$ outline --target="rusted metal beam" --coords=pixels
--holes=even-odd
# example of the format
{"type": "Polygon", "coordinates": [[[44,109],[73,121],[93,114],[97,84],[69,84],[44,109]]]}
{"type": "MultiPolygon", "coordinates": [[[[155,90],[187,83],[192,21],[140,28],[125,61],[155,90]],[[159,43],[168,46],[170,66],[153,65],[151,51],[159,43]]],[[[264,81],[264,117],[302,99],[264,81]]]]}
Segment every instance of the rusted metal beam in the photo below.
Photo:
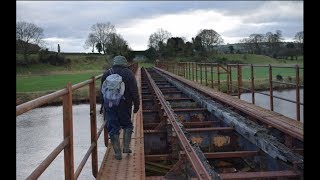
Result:
{"type": "Polygon", "coordinates": [[[155,161],[168,160],[172,158],[171,155],[167,154],[160,154],[156,155],[145,155],[145,161],[155,161]]]}
{"type": "Polygon", "coordinates": [[[59,154],[68,144],[70,142],[70,138],[67,138],[59,144],[45,160],[25,179],[29,180],[33,180],[38,179],[38,178],[46,169],[51,163],[59,154]]]}
{"type": "Polygon", "coordinates": [[[299,177],[300,175],[300,174],[294,171],[264,171],[262,172],[246,172],[228,173],[223,173],[219,174],[222,180],[231,179],[242,179],[259,178],[269,178],[286,177],[299,177]]]}
{"type": "MultiPolygon", "coordinates": [[[[76,179],[77,179],[81,172],[81,171],[83,168],[90,155],[94,149],[94,148],[98,147],[95,145],[98,145],[94,142],[93,142],[87,151],[85,155],[79,165],[76,171],[74,176],[75,178],[76,179]]],[[[92,172],[94,177],[98,176],[96,175],[98,174],[94,174],[94,172],[92,172]]]]}
{"type": "Polygon", "coordinates": [[[69,142],[67,146],[64,149],[64,165],[65,179],[72,180],[74,179],[74,163],[73,136],[73,123],[72,104],[72,89],[71,84],[70,82],[67,86],[68,93],[67,94],[63,96],[63,135],[64,139],[69,137],[69,142]]]}
{"type": "Polygon", "coordinates": [[[299,70],[299,66],[297,65],[296,65],[296,118],[299,122],[300,120],[300,88],[299,90],[300,84],[299,70]]]}
{"type": "MultiPolygon", "coordinates": [[[[44,96],[42,96],[33,100],[27,102],[20,105],[16,106],[16,116],[17,116],[26,112],[32,109],[39,107],[44,104],[49,102],[62,96],[68,93],[68,89],[66,88],[65,88],[44,96]]],[[[92,79],[90,79],[74,85],[72,86],[72,90],[75,90],[88,84],[92,82],[92,79]]],[[[97,79],[101,78],[102,74],[99,75],[93,78],[97,79]]]]}
{"type": "MultiPolygon", "coordinates": [[[[204,153],[205,157],[208,159],[226,158],[240,158],[254,156],[258,154],[258,151],[234,151],[230,152],[220,152],[204,153]]],[[[169,154],[158,154],[156,155],[145,155],[145,160],[148,161],[155,161],[168,160],[172,159],[172,156],[169,154]]]]}
{"type": "Polygon", "coordinates": [[[217,152],[209,153],[205,153],[203,154],[207,157],[206,158],[210,159],[221,158],[238,158],[254,156],[258,154],[258,151],[233,151],[231,152],[217,152]]]}
{"type": "Polygon", "coordinates": [[[273,111],[274,110],[273,105],[273,91],[272,76],[272,67],[269,63],[269,84],[270,98],[270,110],[273,111]]]}
{"type": "MultiPolygon", "coordinates": [[[[92,77],[92,81],[89,85],[90,103],[90,118],[91,140],[91,144],[97,144],[97,131],[96,112],[96,100],[95,81],[95,77],[92,77]]],[[[92,173],[95,178],[97,178],[98,168],[98,161],[97,146],[93,146],[93,148],[91,153],[92,161],[91,159],[92,165],[92,173]]]]}
{"type": "MultiPolygon", "coordinates": [[[[183,125],[187,127],[197,127],[201,126],[199,127],[206,126],[212,126],[213,124],[219,122],[217,121],[201,121],[197,122],[182,122],[183,125]]],[[[146,123],[148,124],[144,124],[144,128],[151,128],[155,127],[160,123],[146,123]]]]}
{"type": "MultiPolygon", "coordinates": [[[[209,128],[186,128],[186,131],[192,133],[198,132],[215,131],[232,131],[235,129],[231,127],[211,127],[209,128]]],[[[164,133],[168,132],[165,130],[144,130],[145,135],[146,134],[151,134],[164,133]]]]}
{"type": "Polygon", "coordinates": [[[176,112],[187,112],[202,111],[206,111],[206,108],[200,108],[186,109],[174,108],[173,111],[176,112]]]}
{"type": "Polygon", "coordinates": [[[208,128],[186,128],[186,131],[191,133],[198,132],[214,131],[232,131],[235,129],[231,127],[210,127],[208,128]]]}
{"type": "Polygon", "coordinates": [[[185,151],[190,163],[195,171],[196,174],[199,179],[212,179],[211,175],[208,172],[208,171],[203,164],[204,163],[206,162],[201,162],[201,161],[197,155],[193,148],[190,144],[188,140],[179,126],[176,121],[175,115],[172,109],[169,108],[161,92],[152,79],[150,75],[147,71],[145,71],[150,83],[156,94],[164,110],[168,117],[168,120],[171,121],[172,126],[175,131],[184,151],[185,151]]]}

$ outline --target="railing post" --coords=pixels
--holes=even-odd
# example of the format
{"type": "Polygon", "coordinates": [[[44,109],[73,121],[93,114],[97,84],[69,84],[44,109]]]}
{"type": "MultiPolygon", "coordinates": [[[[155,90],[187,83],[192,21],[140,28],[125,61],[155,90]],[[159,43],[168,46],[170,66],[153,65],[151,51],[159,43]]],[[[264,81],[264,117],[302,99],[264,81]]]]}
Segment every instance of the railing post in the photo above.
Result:
{"type": "Polygon", "coordinates": [[[196,63],[196,74],[195,79],[196,77],[196,82],[198,82],[198,72],[197,74],[198,68],[198,63],[196,63]]]}
{"type": "Polygon", "coordinates": [[[68,92],[67,94],[63,96],[63,135],[64,139],[69,137],[69,143],[64,149],[64,161],[65,179],[68,180],[73,180],[74,178],[74,160],[73,141],[73,123],[72,104],[72,86],[69,82],[67,86],[68,92]]]}
{"type": "Polygon", "coordinates": [[[200,67],[200,84],[202,84],[202,66],[203,64],[201,62],[200,67]]]}
{"type": "Polygon", "coordinates": [[[255,96],[254,81],[254,68],[252,63],[251,66],[251,85],[252,99],[252,104],[255,104],[255,96]]]}
{"type": "Polygon", "coordinates": [[[237,65],[237,69],[238,77],[238,97],[240,100],[241,96],[241,92],[242,78],[241,67],[238,63],[237,65]]]}
{"type": "Polygon", "coordinates": [[[97,178],[98,169],[97,150],[97,138],[96,113],[96,100],[95,81],[95,77],[92,77],[92,84],[91,82],[89,86],[90,108],[90,116],[91,134],[91,144],[95,142],[95,146],[92,150],[91,156],[92,158],[92,173],[95,178],[97,178]]]}
{"type": "Polygon", "coordinates": [[[192,80],[191,79],[191,68],[190,70],[191,66],[190,68],[191,64],[191,62],[188,62],[188,71],[189,69],[188,79],[192,80]]]}
{"type": "Polygon", "coordinates": [[[211,72],[211,85],[212,89],[214,89],[214,85],[213,74],[213,64],[210,64],[211,72]]]}
{"type": "Polygon", "coordinates": [[[217,67],[218,81],[218,91],[220,91],[220,64],[218,64],[217,67]]]}
{"type": "Polygon", "coordinates": [[[184,78],[188,77],[187,76],[187,63],[185,61],[184,66],[184,78]]]}
{"type": "Polygon", "coordinates": [[[273,110],[273,92],[272,77],[272,67],[269,63],[269,79],[270,89],[269,87],[270,93],[270,108],[272,112],[273,110]]]}
{"type": "Polygon", "coordinates": [[[230,79],[229,84],[230,82],[230,88],[229,86],[230,89],[229,91],[232,95],[232,87],[233,89],[232,84],[232,65],[229,66],[230,79]]]}
{"type": "Polygon", "coordinates": [[[230,68],[228,64],[227,65],[227,94],[230,94],[230,73],[229,75],[230,71],[230,68]]]}
{"type": "Polygon", "coordinates": [[[205,64],[205,85],[207,86],[208,85],[207,74],[207,64],[205,64]]]}
{"type": "Polygon", "coordinates": [[[195,71],[195,66],[194,68],[195,64],[194,66],[195,62],[192,62],[192,81],[194,81],[195,71]]]}
{"type": "Polygon", "coordinates": [[[297,120],[300,121],[300,91],[299,87],[300,89],[300,84],[299,71],[299,67],[300,66],[296,65],[296,110],[297,120]]]}

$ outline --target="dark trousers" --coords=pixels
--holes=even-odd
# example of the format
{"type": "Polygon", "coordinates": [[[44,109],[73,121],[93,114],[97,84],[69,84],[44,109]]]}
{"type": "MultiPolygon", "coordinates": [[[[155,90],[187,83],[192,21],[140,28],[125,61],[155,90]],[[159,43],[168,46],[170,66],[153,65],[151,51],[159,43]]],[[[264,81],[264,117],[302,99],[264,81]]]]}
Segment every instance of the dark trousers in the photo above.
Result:
{"type": "Polygon", "coordinates": [[[106,124],[108,131],[109,135],[111,136],[119,133],[120,128],[124,129],[129,128],[133,128],[133,125],[131,121],[131,116],[132,106],[130,106],[123,100],[121,100],[119,105],[118,106],[114,106],[110,108],[109,107],[105,107],[106,115],[106,124]]]}

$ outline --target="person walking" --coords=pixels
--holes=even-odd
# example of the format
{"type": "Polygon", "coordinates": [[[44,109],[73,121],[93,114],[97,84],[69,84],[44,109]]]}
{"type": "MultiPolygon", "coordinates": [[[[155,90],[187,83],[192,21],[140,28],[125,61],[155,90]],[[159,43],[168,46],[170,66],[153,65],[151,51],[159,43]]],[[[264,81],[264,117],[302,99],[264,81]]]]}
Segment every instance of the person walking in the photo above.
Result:
{"type": "Polygon", "coordinates": [[[122,127],[123,131],[123,153],[132,153],[130,147],[131,137],[133,130],[133,125],[131,121],[132,104],[134,108],[133,112],[137,113],[139,109],[140,103],[137,84],[134,74],[127,66],[128,63],[126,57],[118,55],[113,58],[113,63],[112,68],[108,69],[103,75],[101,79],[101,104],[104,108],[105,114],[106,125],[114,151],[116,160],[122,160],[122,154],[120,146],[119,135],[119,131],[122,127]],[[117,74],[121,76],[124,86],[121,86],[121,91],[125,90],[120,100],[115,102],[106,100],[103,94],[108,94],[105,92],[103,92],[103,84],[108,77],[113,74],[117,74]]]}

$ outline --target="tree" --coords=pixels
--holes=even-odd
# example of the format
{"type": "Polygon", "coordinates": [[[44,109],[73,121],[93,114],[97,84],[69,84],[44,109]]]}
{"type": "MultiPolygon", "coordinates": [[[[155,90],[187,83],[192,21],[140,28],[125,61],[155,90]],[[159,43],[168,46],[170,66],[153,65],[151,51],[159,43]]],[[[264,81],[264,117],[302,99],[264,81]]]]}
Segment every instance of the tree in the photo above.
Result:
{"type": "Polygon", "coordinates": [[[283,39],[282,36],[282,32],[279,30],[277,30],[276,33],[273,34],[272,32],[267,32],[265,36],[265,40],[267,44],[267,45],[269,48],[269,54],[270,52],[275,59],[277,56],[277,54],[280,49],[280,43],[281,43],[283,39]]]}
{"type": "Polygon", "coordinates": [[[261,54],[262,49],[261,45],[264,40],[265,39],[263,34],[251,34],[249,37],[249,42],[253,44],[252,45],[254,53],[259,54],[261,54]]]}
{"type": "MultiPolygon", "coordinates": [[[[102,49],[105,55],[106,51],[106,47],[105,49],[106,44],[110,43],[112,34],[114,34],[116,31],[114,25],[113,25],[109,22],[105,23],[97,23],[91,26],[92,33],[93,35],[96,40],[96,43],[101,43],[102,49]]],[[[90,33],[89,36],[90,38],[90,33]]]]}
{"type": "Polygon", "coordinates": [[[228,46],[229,49],[231,54],[235,53],[234,52],[234,48],[233,45],[228,46]]]}
{"type": "Polygon", "coordinates": [[[102,47],[101,43],[97,43],[96,46],[95,46],[99,54],[100,53],[102,52],[102,47]]]}
{"type": "Polygon", "coordinates": [[[57,51],[58,49],[58,54],[60,54],[60,45],[58,43],[57,51]]]}
{"type": "MultiPolygon", "coordinates": [[[[84,48],[87,49],[91,47],[92,47],[92,53],[94,53],[94,50],[97,43],[98,45],[98,41],[93,33],[90,33],[88,36],[86,41],[85,42],[84,48]]],[[[101,49],[99,52],[99,54],[102,49],[102,46],[101,49]]]]}
{"type": "Polygon", "coordinates": [[[28,55],[30,54],[30,48],[32,47],[32,43],[33,44],[39,45],[42,41],[41,41],[43,37],[43,29],[32,23],[27,22],[23,21],[18,21],[16,25],[16,40],[18,48],[22,49],[24,57],[24,59],[27,63],[28,59],[28,55]]]}
{"type": "Polygon", "coordinates": [[[159,48],[159,42],[162,42],[162,44],[166,43],[167,39],[169,39],[171,37],[171,33],[167,31],[162,29],[161,27],[160,29],[159,29],[154,33],[149,36],[149,45],[147,46],[152,47],[154,47],[158,52],[159,48]]]}
{"type": "Polygon", "coordinates": [[[298,44],[302,53],[303,53],[303,49],[304,39],[304,33],[305,32],[301,31],[296,33],[294,38],[298,44]]]}
{"type": "Polygon", "coordinates": [[[168,55],[171,56],[175,56],[180,53],[181,54],[183,53],[185,46],[184,40],[180,37],[172,37],[167,40],[167,47],[166,47],[168,55]]]}
{"type": "Polygon", "coordinates": [[[201,39],[202,44],[207,51],[211,52],[213,50],[213,46],[215,45],[219,45],[219,44],[223,43],[223,39],[221,38],[220,34],[218,34],[215,30],[209,29],[203,29],[202,31],[201,29],[197,36],[199,36],[201,39]]]}
{"type": "Polygon", "coordinates": [[[185,44],[184,53],[186,56],[190,56],[194,55],[193,48],[194,48],[192,43],[190,42],[186,42],[185,44]]]}
{"type": "Polygon", "coordinates": [[[114,34],[110,34],[110,41],[105,44],[105,52],[110,55],[112,56],[121,55],[127,57],[125,58],[129,58],[130,53],[129,52],[131,51],[129,47],[128,46],[127,41],[124,40],[120,34],[112,33],[114,34]]]}
{"type": "Polygon", "coordinates": [[[301,32],[297,32],[295,35],[294,40],[295,38],[296,42],[300,43],[304,43],[304,33],[302,30],[301,32]]]}

